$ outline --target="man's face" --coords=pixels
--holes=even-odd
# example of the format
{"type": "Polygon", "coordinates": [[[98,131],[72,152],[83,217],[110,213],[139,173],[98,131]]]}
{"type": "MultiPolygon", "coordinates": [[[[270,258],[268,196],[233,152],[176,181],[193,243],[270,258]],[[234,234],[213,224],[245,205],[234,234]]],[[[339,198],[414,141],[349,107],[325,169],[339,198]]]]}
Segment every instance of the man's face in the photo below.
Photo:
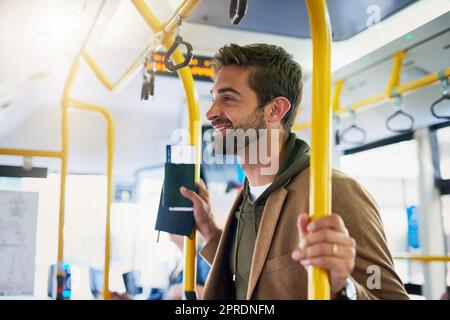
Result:
{"type": "MultiPolygon", "coordinates": [[[[215,140],[223,141],[223,149],[225,153],[232,153],[236,154],[238,150],[244,146],[248,146],[249,142],[257,140],[259,129],[265,129],[264,108],[259,108],[258,99],[255,91],[250,88],[248,84],[250,69],[236,66],[226,66],[219,70],[216,75],[212,90],[213,102],[210,108],[206,114],[207,118],[215,129],[214,134],[215,140]],[[252,132],[247,137],[244,144],[240,144],[232,137],[236,134],[242,134],[242,130],[247,133],[252,132]]],[[[217,149],[217,143],[214,148],[217,149]]]]}

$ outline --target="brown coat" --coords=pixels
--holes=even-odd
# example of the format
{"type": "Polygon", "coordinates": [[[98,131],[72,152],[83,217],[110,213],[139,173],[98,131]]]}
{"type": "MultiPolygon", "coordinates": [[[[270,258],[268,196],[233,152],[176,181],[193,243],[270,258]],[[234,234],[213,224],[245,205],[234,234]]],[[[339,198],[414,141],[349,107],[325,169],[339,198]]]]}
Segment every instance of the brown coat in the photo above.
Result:
{"type": "MultiPolygon", "coordinates": [[[[307,299],[307,271],[303,266],[292,260],[291,255],[298,245],[299,237],[296,223],[298,214],[309,211],[309,167],[294,177],[288,184],[272,192],[267,199],[256,240],[246,299],[270,300],[283,299],[307,299]]],[[[341,215],[350,234],[357,242],[357,252],[355,268],[350,278],[356,286],[358,299],[409,299],[400,279],[394,271],[392,258],[389,252],[377,206],[369,194],[354,180],[337,170],[333,170],[332,183],[332,211],[341,215]],[[365,285],[374,272],[367,269],[371,265],[379,266],[381,273],[381,285],[379,289],[370,289],[365,285]]],[[[233,297],[234,288],[230,279],[229,260],[230,233],[234,227],[234,213],[242,198],[242,190],[238,195],[232,207],[223,232],[218,232],[202,249],[201,254],[212,267],[204,291],[203,299],[229,299],[233,297]]]]}

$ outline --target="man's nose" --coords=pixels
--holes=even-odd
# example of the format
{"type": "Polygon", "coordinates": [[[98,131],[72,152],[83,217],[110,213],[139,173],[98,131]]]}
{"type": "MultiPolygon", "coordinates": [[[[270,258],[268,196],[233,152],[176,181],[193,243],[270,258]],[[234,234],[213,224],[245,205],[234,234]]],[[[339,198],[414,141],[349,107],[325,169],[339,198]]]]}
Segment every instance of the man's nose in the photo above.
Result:
{"type": "Polygon", "coordinates": [[[213,102],[210,107],[206,114],[206,118],[210,121],[212,121],[217,118],[221,116],[221,112],[220,109],[215,102],[213,102]]]}

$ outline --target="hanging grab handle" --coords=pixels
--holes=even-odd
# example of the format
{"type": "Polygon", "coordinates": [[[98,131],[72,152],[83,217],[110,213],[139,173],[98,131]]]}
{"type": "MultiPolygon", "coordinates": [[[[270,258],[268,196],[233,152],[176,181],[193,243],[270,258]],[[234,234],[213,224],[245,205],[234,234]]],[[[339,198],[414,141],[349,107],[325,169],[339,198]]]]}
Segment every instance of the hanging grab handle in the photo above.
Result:
{"type": "Polygon", "coordinates": [[[390,116],[387,118],[385,124],[387,129],[394,132],[401,133],[406,133],[412,131],[414,127],[414,122],[415,122],[414,118],[410,115],[402,111],[403,107],[403,101],[402,96],[398,95],[395,95],[396,101],[394,105],[397,110],[390,116]],[[392,127],[392,120],[399,117],[403,117],[409,120],[409,126],[403,129],[397,129],[392,127]]]}
{"type": "Polygon", "coordinates": [[[183,38],[179,35],[177,35],[174,40],[174,42],[170,48],[168,50],[165,56],[165,65],[167,69],[171,72],[177,71],[178,70],[186,66],[188,66],[191,61],[193,57],[193,48],[191,44],[183,40],[183,38]],[[184,45],[187,49],[187,53],[184,61],[183,62],[176,65],[174,65],[171,59],[171,56],[173,53],[180,45],[184,45]]]}
{"type": "Polygon", "coordinates": [[[230,8],[229,13],[230,21],[233,25],[237,25],[245,15],[246,14],[247,6],[247,0],[231,0],[230,3],[230,8]]]}
{"type": "Polygon", "coordinates": [[[340,141],[348,144],[359,145],[363,145],[366,139],[367,135],[366,131],[362,128],[356,125],[357,124],[352,124],[352,125],[346,128],[341,132],[340,141]],[[357,132],[361,134],[361,135],[360,139],[356,140],[349,140],[344,137],[351,131],[357,132]]]}
{"type": "Polygon", "coordinates": [[[397,111],[386,119],[386,126],[388,130],[395,132],[402,133],[406,133],[412,131],[414,127],[414,118],[410,115],[400,110],[397,110],[397,111]],[[409,127],[408,127],[404,129],[396,129],[392,127],[390,123],[392,120],[393,119],[399,117],[397,116],[402,116],[408,119],[410,123],[409,127]]]}
{"type": "Polygon", "coordinates": [[[441,98],[432,103],[430,110],[433,116],[439,119],[445,119],[450,120],[450,114],[446,115],[439,114],[436,111],[435,107],[442,102],[446,100],[450,100],[450,95],[449,90],[450,84],[449,86],[449,81],[446,77],[443,71],[442,71],[440,72],[439,73],[439,77],[441,81],[443,94],[441,98]]]}
{"type": "Polygon", "coordinates": [[[356,125],[356,117],[355,113],[352,109],[351,111],[349,111],[352,117],[352,124],[341,132],[339,142],[343,142],[348,144],[357,145],[362,145],[365,143],[367,136],[367,131],[362,128],[356,125]],[[360,134],[360,138],[355,140],[350,140],[346,139],[346,136],[352,131],[360,134]]]}

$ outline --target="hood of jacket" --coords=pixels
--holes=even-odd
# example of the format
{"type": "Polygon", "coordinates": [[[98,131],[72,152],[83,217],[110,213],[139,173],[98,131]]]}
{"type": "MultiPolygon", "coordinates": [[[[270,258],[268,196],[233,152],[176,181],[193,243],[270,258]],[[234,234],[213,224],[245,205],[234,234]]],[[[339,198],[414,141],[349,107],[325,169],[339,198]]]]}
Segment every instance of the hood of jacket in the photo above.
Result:
{"type": "MultiPolygon", "coordinates": [[[[309,166],[310,162],[310,147],[306,142],[298,138],[294,133],[290,133],[285,146],[284,158],[281,163],[280,168],[273,182],[255,201],[255,205],[260,205],[265,203],[269,194],[273,191],[289,183],[292,178],[309,166]]],[[[246,178],[245,187],[246,192],[249,192],[248,181],[246,178]]]]}

